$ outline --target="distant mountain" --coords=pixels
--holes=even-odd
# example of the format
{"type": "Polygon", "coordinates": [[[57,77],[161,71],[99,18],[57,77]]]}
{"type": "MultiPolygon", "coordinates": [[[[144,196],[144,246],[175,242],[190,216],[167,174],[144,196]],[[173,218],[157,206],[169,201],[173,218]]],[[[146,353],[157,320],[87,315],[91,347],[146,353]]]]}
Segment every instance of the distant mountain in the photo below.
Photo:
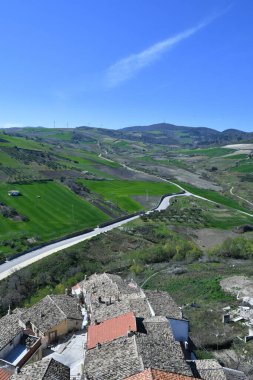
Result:
{"type": "Polygon", "coordinates": [[[126,140],[138,143],[155,144],[171,146],[176,146],[189,148],[219,146],[238,143],[253,143],[253,132],[245,132],[234,129],[228,129],[222,132],[210,128],[200,127],[193,127],[181,126],[165,123],[143,126],[134,126],[116,130],[112,129],[96,128],[86,126],[82,126],[75,128],[45,128],[41,127],[11,128],[4,131],[9,134],[31,138],[38,138],[42,141],[55,141],[56,144],[61,138],[62,133],[69,132],[69,139],[65,139],[65,143],[77,143],[81,142],[91,143],[104,138],[109,138],[117,140],[126,140]]]}
{"type": "Polygon", "coordinates": [[[120,131],[124,131],[128,135],[134,135],[145,142],[150,142],[152,139],[155,144],[173,144],[187,146],[191,147],[219,145],[247,142],[253,142],[253,133],[245,132],[234,129],[228,129],[222,132],[210,128],[200,127],[177,126],[172,124],[162,123],[145,126],[134,126],[121,129],[120,131]]]}

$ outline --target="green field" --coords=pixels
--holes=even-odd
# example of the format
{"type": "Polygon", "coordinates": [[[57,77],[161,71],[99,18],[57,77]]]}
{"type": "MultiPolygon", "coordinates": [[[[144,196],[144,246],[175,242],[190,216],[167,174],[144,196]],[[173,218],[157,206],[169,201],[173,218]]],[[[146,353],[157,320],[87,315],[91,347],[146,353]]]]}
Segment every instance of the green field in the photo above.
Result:
{"type": "MultiPolygon", "coordinates": [[[[28,221],[14,221],[8,218],[0,217],[1,241],[10,239],[14,241],[25,235],[29,237],[35,237],[38,242],[45,241],[59,237],[75,231],[79,231],[88,227],[92,227],[104,221],[108,220],[108,216],[92,205],[80,198],[63,185],[53,182],[37,183],[35,182],[31,184],[13,185],[0,183],[0,198],[4,203],[18,211],[18,213],[28,218],[28,221]],[[8,196],[8,191],[14,188],[19,190],[22,195],[17,197],[8,196]]],[[[7,247],[4,251],[8,251],[7,247]]]]}
{"type": "Polygon", "coordinates": [[[91,190],[91,191],[101,195],[105,200],[113,202],[115,204],[123,210],[129,212],[134,212],[139,211],[145,208],[139,203],[135,201],[132,197],[135,196],[156,196],[160,197],[163,195],[170,193],[176,193],[181,191],[177,186],[168,183],[162,182],[151,182],[129,181],[117,180],[99,181],[79,180],[79,182],[91,190]]]}
{"type": "Polygon", "coordinates": [[[247,212],[248,210],[242,207],[238,202],[233,199],[220,194],[220,193],[216,192],[212,190],[204,189],[197,188],[191,185],[184,183],[178,183],[186,190],[187,190],[193,194],[206,198],[212,201],[228,207],[247,212]]]}
{"type": "Polygon", "coordinates": [[[240,162],[238,166],[230,168],[230,171],[234,172],[245,173],[253,173],[253,165],[252,161],[248,162],[242,161],[244,162],[240,162]]]}

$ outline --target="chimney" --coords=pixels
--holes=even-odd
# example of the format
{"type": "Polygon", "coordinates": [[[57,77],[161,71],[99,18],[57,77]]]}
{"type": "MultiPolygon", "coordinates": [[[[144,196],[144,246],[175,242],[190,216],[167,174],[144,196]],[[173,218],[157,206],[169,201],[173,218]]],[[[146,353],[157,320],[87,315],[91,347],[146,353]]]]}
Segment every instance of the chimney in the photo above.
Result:
{"type": "Polygon", "coordinates": [[[8,315],[11,315],[12,313],[11,306],[9,305],[8,311],[8,315]]]}

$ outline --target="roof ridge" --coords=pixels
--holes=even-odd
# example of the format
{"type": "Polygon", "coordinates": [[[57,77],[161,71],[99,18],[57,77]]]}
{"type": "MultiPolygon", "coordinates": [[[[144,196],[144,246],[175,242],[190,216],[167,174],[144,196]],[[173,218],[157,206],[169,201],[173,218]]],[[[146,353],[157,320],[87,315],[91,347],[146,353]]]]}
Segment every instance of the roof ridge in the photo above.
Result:
{"type": "Polygon", "coordinates": [[[50,364],[53,359],[54,358],[50,358],[48,362],[48,364],[42,378],[42,380],[45,379],[45,376],[48,370],[50,364]]]}
{"type": "Polygon", "coordinates": [[[49,298],[53,304],[57,307],[60,312],[67,318],[67,314],[62,310],[61,309],[51,297],[50,295],[46,296],[49,297],[49,298]]]}

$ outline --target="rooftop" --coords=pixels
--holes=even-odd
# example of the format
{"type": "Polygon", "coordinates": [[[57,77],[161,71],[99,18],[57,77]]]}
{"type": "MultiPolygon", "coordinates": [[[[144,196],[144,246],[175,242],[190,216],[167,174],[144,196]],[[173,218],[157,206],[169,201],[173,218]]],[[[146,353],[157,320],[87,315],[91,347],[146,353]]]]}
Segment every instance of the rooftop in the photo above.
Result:
{"type": "Polygon", "coordinates": [[[21,369],[20,373],[12,375],[11,380],[66,380],[70,380],[70,371],[68,367],[59,362],[55,360],[50,358],[51,359],[44,359],[34,363],[26,366],[21,369]]]}
{"type": "Polygon", "coordinates": [[[18,315],[13,314],[9,315],[7,313],[7,315],[1,318],[0,321],[0,351],[16,336],[20,333],[21,333],[23,329],[19,326],[19,320],[18,315]]]}
{"type": "Polygon", "coordinates": [[[180,344],[174,340],[167,318],[158,316],[142,320],[143,328],[143,333],[136,332],[133,336],[123,337],[89,350],[86,352],[85,367],[89,380],[94,380],[99,377],[104,380],[117,380],[124,379],[150,368],[156,369],[166,372],[172,372],[184,375],[191,376],[192,372],[184,359],[180,344]]]}
{"type": "Polygon", "coordinates": [[[92,307],[91,322],[94,323],[96,319],[98,322],[115,317],[119,316],[119,315],[127,313],[133,311],[136,317],[141,317],[145,318],[151,316],[151,311],[147,301],[145,298],[140,298],[138,299],[125,299],[118,301],[119,300],[112,301],[109,303],[103,302],[101,301],[92,303],[92,307]]]}
{"type": "Polygon", "coordinates": [[[155,313],[155,315],[162,315],[168,317],[179,319],[183,318],[182,317],[182,312],[171,296],[168,293],[164,291],[152,291],[146,290],[145,292],[146,296],[152,307],[155,313]]]}
{"type": "Polygon", "coordinates": [[[194,363],[196,366],[197,371],[200,376],[203,380],[227,380],[226,376],[224,373],[223,369],[217,360],[209,359],[205,359],[207,360],[196,360],[194,363]]]}
{"type": "Polygon", "coordinates": [[[125,336],[131,331],[137,331],[136,319],[133,313],[129,311],[129,313],[121,315],[117,317],[107,320],[96,325],[90,325],[88,329],[88,333],[87,348],[90,349],[95,347],[99,342],[100,344],[111,341],[120,337],[125,336]]]}
{"type": "Polygon", "coordinates": [[[85,357],[85,371],[88,380],[96,380],[100,378],[104,380],[121,380],[143,370],[143,366],[141,360],[138,356],[136,347],[135,336],[129,337],[122,337],[108,343],[104,343],[96,348],[88,350],[85,357]]]}
{"type": "Polygon", "coordinates": [[[139,373],[129,377],[124,380],[194,380],[195,378],[187,376],[181,375],[175,373],[171,373],[153,369],[149,368],[139,373]]]}
{"type": "Polygon", "coordinates": [[[142,359],[144,368],[152,368],[162,370],[168,372],[173,372],[184,375],[191,376],[192,372],[186,362],[182,351],[180,343],[175,341],[174,337],[166,317],[152,317],[147,319],[144,319],[143,324],[147,334],[137,334],[136,341],[138,354],[142,359]]]}
{"type": "Polygon", "coordinates": [[[11,377],[13,372],[12,372],[5,368],[0,368],[0,380],[7,380],[11,377]]]}
{"type": "Polygon", "coordinates": [[[66,295],[48,295],[42,299],[42,300],[26,310],[20,315],[20,320],[24,323],[30,322],[43,333],[44,333],[54,326],[58,325],[62,321],[66,319],[73,319],[82,320],[82,314],[78,304],[76,298],[66,295]]]}
{"type": "Polygon", "coordinates": [[[99,297],[103,300],[111,298],[118,299],[121,295],[121,298],[125,298],[128,296],[140,296],[142,293],[139,287],[132,281],[128,282],[123,280],[120,276],[115,275],[106,273],[101,274],[94,274],[90,276],[88,280],[85,280],[79,283],[79,285],[83,291],[91,296],[91,300],[96,301],[99,297]]]}

